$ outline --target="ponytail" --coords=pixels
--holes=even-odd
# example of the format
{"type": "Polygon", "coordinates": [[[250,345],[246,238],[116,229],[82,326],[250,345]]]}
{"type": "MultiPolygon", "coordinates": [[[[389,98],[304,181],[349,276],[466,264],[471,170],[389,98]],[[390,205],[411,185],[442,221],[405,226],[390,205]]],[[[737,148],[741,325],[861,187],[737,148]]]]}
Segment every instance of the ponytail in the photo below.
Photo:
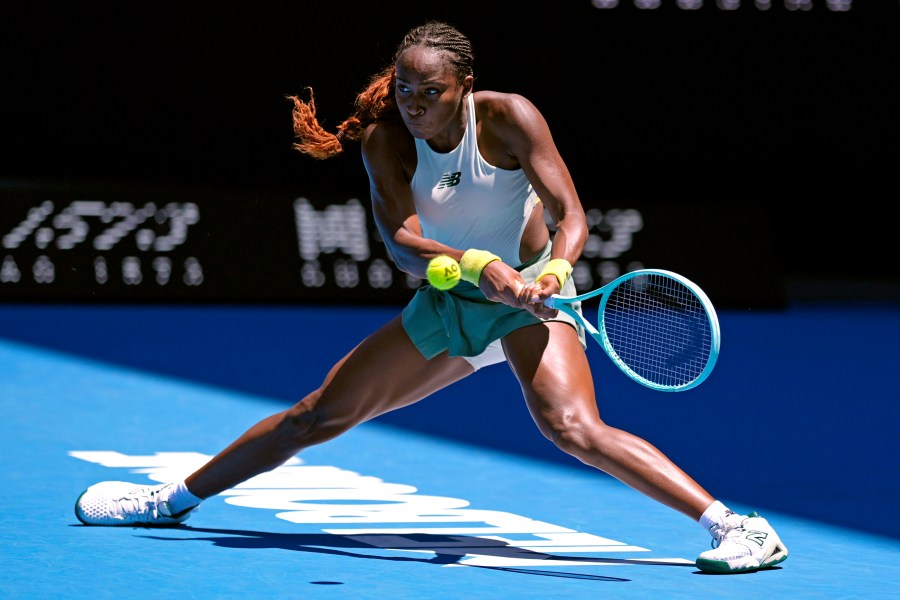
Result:
{"type": "Polygon", "coordinates": [[[296,141],[292,144],[292,148],[317,159],[327,159],[339,154],[343,151],[345,141],[359,141],[367,125],[397,113],[396,104],[394,100],[395,68],[391,65],[371,78],[367,87],[356,96],[354,114],[339,124],[336,133],[330,133],[321,126],[316,116],[316,107],[312,88],[307,88],[309,95],[309,101],[305,102],[297,96],[287,96],[293,103],[293,130],[296,141]]]}

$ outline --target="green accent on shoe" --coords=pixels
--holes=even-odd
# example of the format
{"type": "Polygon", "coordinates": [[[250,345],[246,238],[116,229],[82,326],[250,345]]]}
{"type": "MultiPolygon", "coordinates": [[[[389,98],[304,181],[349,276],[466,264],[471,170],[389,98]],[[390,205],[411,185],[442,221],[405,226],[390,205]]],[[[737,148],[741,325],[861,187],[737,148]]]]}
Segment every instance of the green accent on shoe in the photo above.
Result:
{"type": "Polygon", "coordinates": [[[764,562],[758,567],[734,568],[730,567],[726,561],[714,560],[699,558],[695,561],[695,566],[703,572],[719,574],[725,574],[748,573],[768,569],[784,561],[789,556],[786,552],[780,555],[774,555],[764,562]]]}
{"type": "Polygon", "coordinates": [[[726,574],[734,572],[729,566],[726,561],[711,560],[698,558],[695,563],[698,569],[704,572],[713,573],[726,574]]]}
{"type": "Polygon", "coordinates": [[[709,573],[722,574],[727,574],[746,573],[760,570],[767,567],[732,568],[726,561],[703,559],[698,558],[695,564],[701,571],[709,573]]]}
{"type": "Polygon", "coordinates": [[[765,569],[776,565],[784,561],[788,556],[788,552],[785,550],[784,552],[775,554],[771,557],[762,563],[760,569],[765,569]]]}

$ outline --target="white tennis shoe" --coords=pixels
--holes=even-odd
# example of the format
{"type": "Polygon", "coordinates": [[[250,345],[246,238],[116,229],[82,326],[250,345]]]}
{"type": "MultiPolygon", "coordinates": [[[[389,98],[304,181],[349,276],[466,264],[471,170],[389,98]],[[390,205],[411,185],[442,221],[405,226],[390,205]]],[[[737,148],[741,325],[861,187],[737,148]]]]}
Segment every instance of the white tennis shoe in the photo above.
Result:
{"type": "Polygon", "coordinates": [[[174,526],[186,520],[197,507],[193,507],[173,515],[167,500],[174,484],[147,486],[119,481],[107,481],[90,486],[78,498],[75,505],[75,515],[84,525],[111,526],[174,526]]]}
{"type": "Polygon", "coordinates": [[[701,571],[722,574],[748,572],[771,567],[785,560],[788,555],[788,550],[769,523],[755,512],[751,512],[748,516],[731,515],[723,527],[713,532],[714,538],[712,542],[713,549],[700,554],[696,561],[696,565],[701,571]]]}

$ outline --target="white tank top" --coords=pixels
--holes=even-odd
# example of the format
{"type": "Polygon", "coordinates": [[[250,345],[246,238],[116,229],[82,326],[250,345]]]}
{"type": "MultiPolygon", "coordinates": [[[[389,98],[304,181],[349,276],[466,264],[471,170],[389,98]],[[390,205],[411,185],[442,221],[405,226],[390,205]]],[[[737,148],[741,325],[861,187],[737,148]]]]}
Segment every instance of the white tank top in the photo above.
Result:
{"type": "Polygon", "coordinates": [[[423,236],[460,250],[473,248],[491,251],[512,267],[521,264],[519,253],[521,238],[536,201],[536,194],[522,169],[506,170],[491,165],[482,158],[477,146],[474,95],[470,93],[467,98],[468,106],[467,124],[462,141],[455,149],[447,153],[437,153],[430,148],[425,140],[415,139],[417,155],[417,166],[410,184],[423,236]]]}

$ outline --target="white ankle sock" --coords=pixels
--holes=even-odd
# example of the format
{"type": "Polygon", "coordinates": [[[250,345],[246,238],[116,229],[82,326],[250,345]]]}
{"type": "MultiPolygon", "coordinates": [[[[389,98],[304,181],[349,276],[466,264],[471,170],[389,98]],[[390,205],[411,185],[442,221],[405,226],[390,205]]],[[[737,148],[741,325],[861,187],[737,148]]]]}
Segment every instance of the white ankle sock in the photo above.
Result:
{"type": "Polygon", "coordinates": [[[718,500],[716,500],[704,511],[699,520],[700,525],[712,535],[724,524],[728,516],[734,513],[718,500]]]}
{"type": "Polygon", "coordinates": [[[199,505],[203,500],[190,492],[186,486],[184,480],[175,485],[167,501],[174,514],[182,512],[192,507],[199,505]]]}

